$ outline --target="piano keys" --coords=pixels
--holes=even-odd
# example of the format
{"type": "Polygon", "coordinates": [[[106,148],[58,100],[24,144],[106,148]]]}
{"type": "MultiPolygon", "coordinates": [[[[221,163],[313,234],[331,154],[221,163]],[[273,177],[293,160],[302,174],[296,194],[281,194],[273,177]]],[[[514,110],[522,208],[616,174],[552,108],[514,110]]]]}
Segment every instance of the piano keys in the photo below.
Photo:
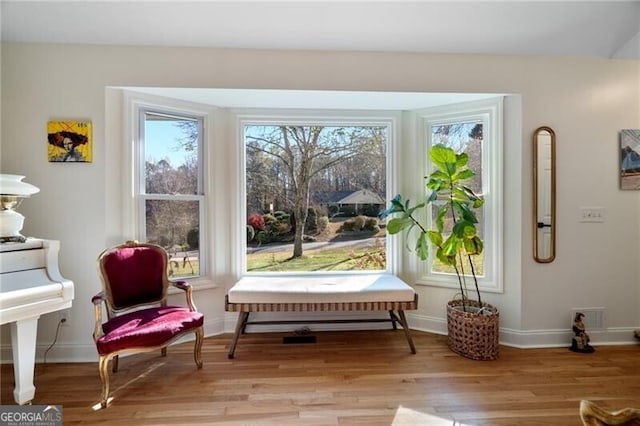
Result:
{"type": "Polygon", "coordinates": [[[14,371],[16,386],[14,390],[14,400],[20,405],[31,402],[35,395],[35,387],[33,381],[35,358],[37,323],[40,316],[47,313],[70,308],[74,297],[74,289],[73,282],[62,277],[58,265],[59,241],[28,238],[24,243],[12,242],[0,244],[0,324],[10,323],[14,371]]]}

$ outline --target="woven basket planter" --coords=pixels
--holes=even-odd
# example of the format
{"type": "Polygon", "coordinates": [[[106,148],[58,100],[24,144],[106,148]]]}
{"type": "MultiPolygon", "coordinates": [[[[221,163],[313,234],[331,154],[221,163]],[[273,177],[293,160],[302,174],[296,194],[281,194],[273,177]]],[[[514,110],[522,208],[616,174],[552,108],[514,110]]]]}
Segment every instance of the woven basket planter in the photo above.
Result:
{"type": "MultiPolygon", "coordinates": [[[[465,357],[476,360],[494,360],[498,358],[499,344],[499,311],[490,304],[484,303],[484,310],[492,313],[490,316],[474,312],[466,312],[462,310],[462,300],[452,300],[447,303],[448,344],[451,350],[465,357]]],[[[471,306],[476,312],[479,305],[477,301],[470,300],[466,302],[467,308],[471,306]]]]}

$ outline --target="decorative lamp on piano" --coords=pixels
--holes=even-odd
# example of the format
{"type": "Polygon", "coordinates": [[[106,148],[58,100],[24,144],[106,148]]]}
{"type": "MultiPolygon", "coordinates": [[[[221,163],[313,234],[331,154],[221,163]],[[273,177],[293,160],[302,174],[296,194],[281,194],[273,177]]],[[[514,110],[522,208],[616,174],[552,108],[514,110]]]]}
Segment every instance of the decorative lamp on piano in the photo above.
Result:
{"type": "Polygon", "coordinates": [[[23,199],[39,192],[39,188],[27,183],[21,181],[25,176],[8,174],[0,174],[0,242],[25,242],[26,238],[20,234],[20,230],[23,228],[24,216],[15,211],[23,199]]]}

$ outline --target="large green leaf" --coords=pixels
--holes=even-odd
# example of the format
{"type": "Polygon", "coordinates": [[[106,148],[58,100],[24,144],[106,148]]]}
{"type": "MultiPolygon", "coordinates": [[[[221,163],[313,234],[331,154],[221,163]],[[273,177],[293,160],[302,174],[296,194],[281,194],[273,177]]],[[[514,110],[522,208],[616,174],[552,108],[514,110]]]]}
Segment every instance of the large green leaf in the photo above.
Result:
{"type": "Polygon", "coordinates": [[[464,170],[460,170],[451,178],[455,181],[461,181],[466,180],[471,178],[476,175],[475,174],[472,170],[468,169],[462,169],[464,170]]]}
{"type": "Polygon", "coordinates": [[[450,170],[452,164],[455,171],[456,160],[457,162],[455,151],[452,149],[440,144],[431,147],[429,154],[431,160],[437,168],[441,170],[446,172],[450,170]]]}
{"type": "Polygon", "coordinates": [[[442,246],[443,241],[443,237],[441,232],[433,231],[434,230],[430,230],[426,232],[429,239],[434,246],[438,247],[442,246]]]}
{"type": "Polygon", "coordinates": [[[455,255],[453,256],[447,256],[444,254],[444,250],[441,248],[439,248],[436,253],[436,256],[440,261],[442,264],[452,266],[456,265],[456,259],[455,255]]]}
{"type": "Polygon", "coordinates": [[[416,242],[416,246],[415,248],[416,254],[419,258],[419,259],[423,261],[427,259],[428,258],[429,250],[429,246],[427,241],[425,237],[425,233],[420,233],[416,242]]]}
{"type": "Polygon", "coordinates": [[[456,159],[457,167],[460,168],[464,167],[468,162],[469,158],[467,154],[463,152],[464,153],[457,154],[456,159]]]}
{"type": "Polygon", "coordinates": [[[463,246],[461,241],[456,235],[452,233],[445,241],[442,246],[444,256],[451,257],[451,256],[455,257],[460,251],[463,246]]]}
{"type": "Polygon", "coordinates": [[[448,175],[441,170],[436,170],[430,174],[429,177],[430,179],[439,180],[447,180],[449,179],[449,175],[448,175]]]}
{"type": "Polygon", "coordinates": [[[398,211],[402,211],[404,207],[401,201],[401,199],[399,196],[391,200],[391,206],[398,211]]]}
{"type": "Polygon", "coordinates": [[[465,250],[469,255],[477,255],[483,252],[483,242],[477,235],[472,238],[464,240],[464,244],[465,250]]]}
{"type": "Polygon", "coordinates": [[[449,186],[447,180],[437,179],[430,178],[426,184],[426,187],[434,191],[440,191],[449,186]]]}
{"type": "Polygon", "coordinates": [[[469,205],[465,203],[459,203],[457,207],[458,207],[458,210],[461,215],[463,220],[473,223],[478,223],[477,217],[474,211],[470,209],[469,205]]]}
{"type": "Polygon", "coordinates": [[[469,239],[473,237],[478,233],[474,224],[474,223],[470,222],[466,220],[460,220],[455,223],[452,231],[456,236],[461,239],[469,239]]]}
{"type": "Polygon", "coordinates": [[[400,232],[404,229],[412,225],[413,223],[411,219],[407,217],[402,217],[400,218],[394,218],[388,221],[386,226],[387,232],[391,234],[395,234],[400,232]]]}
{"type": "Polygon", "coordinates": [[[460,202],[469,202],[471,201],[468,196],[466,192],[461,188],[456,186],[457,187],[454,187],[452,192],[453,198],[453,200],[460,202]]]}
{"type": "Polygon", "coordinates": [[[379,217],[384,218],[392,214],[400,212],[404,212],[404,206],[402,203],[401,195],[399,194],[392,199],[388,208],[383,211],[379,213],[379,217]]]}

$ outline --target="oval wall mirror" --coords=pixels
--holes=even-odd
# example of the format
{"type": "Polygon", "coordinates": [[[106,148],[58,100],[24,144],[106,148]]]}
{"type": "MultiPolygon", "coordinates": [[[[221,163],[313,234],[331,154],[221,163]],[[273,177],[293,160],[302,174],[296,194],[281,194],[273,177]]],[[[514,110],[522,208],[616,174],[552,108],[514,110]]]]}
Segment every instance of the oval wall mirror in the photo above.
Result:
{"type": "Polygon", "coordinates": [[[556,179],[555,146],[556,140],[554,131],[548,127],[544,126],[536,129],[533,136],[533,255],[536,262],[543,263],[550,263],[555,259],[556,251],[555,243],[556,231],[556,179]]]}

